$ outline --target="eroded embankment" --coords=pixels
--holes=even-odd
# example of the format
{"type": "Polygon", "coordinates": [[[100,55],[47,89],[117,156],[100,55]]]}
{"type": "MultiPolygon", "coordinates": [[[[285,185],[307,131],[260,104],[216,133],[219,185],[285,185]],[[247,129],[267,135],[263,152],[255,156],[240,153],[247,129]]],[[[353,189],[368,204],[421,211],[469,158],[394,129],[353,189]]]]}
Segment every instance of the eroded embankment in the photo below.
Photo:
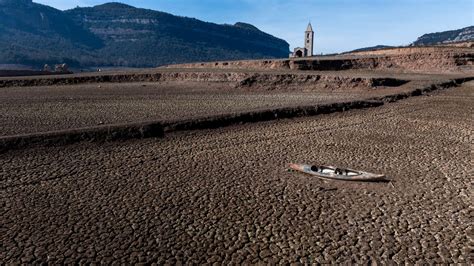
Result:
{"type": "Polygon", "coordinates": [[[331,89],[346,88],[370,88],[382,86],[392,87],[401,86],[409,81],[390,78],[357,78],[345,76],[327,75],[300,73],[287,73],[283,74],[269,73],[241,72],[203,72],[199,71],[193,72],[180,72],[168,72],[124,74],[108,74],[100,75],[45,78],[11,79],[6,79],[0,80],[0,87],[18,87],[74,85],[79,84],[112,83],[147,82],[217,82],[233,84],[235,88],[252,88],[268,90],[278,89],[319,88],[327,88],[331,89]]]}
{"type": "Polygon", "coordinates": [[[468,78],[458,79],[421,88],[408,92],[363,100],[353,101],[312,106],[306,106],[287,108],[279,108],[260,111],[214,116],[188,120],[170,121],[154,121],[135,124],[117,125],[112,125],[80,129],[14,136],[0,137],[0,151],[3,152],[12,149],[25,148],[33,146],[45,146],[70,144],[83,141],[96,142],[157,137],[162,137],[167,133],[178,131],[216,128],[245,123],[269,121],[284,118],[291,118],[307,116],[311,116],[351,110],[381,106],[386,102],[393,102],[413,96],[419,96],[436,90],[454,87],[468,81],[474,80],[474,77],[468,78]]]}
{"type": "Polygon", "coordinates": [[[305,90],[313,88],[319,88],[335,90],[338,89],[364,89],[378,87],[398,87],[410,82],[406,80],[391,78],[368,78],[336,76],[295,74],[254,74],[238,82],[235,88],[250,88],[266,90],[278,89],[291,90],[305,90]]]}
{"type": "Polygon", "coordinates": [[[40,77],[36,78],[20,79],[6,79],[0,80],[0,87],[18,87],[41,86],[66,85],[100,83],[117,83],[140,82],[155,82],[178,81],[218,82],[238,81],[245,78],[248,74],[244,73],[230,72],[225,73],[211,72],[158,72],[156,73],[144,73],[122,74],[108,74],[84,76],[75,76],[48,78],[40,77]]]}
{"type": "Polygon", "coordinates": [[[190,68],[197,68],[238,69],[250,69],[301,70],[324,71],[361,70],[363,69],[394,70],[417,72],[465,72],[474,71],[474,49],[470,48],[454,49],[456,48],[439,48],[435,47],[419,48],[405,48],[389,49],[377,51],[352,53],[333,57],[317,57],[300,59],[270,60],[258,60],[236,61],[184,64],[169,67],[190,68]]]}
{"type": "Polygon", "coordinates": [[[474,63],[474,53],[456,53],[452,54],[420,53],[412,53],[414,54],[390,55],[381,55],[372,57],[348,59],[322,60],[301,60],[292,62],[292,69],[303,70],[341,70],[360,69],[395,70],[418,72],[453,72],[472,71],[474,63]]]}

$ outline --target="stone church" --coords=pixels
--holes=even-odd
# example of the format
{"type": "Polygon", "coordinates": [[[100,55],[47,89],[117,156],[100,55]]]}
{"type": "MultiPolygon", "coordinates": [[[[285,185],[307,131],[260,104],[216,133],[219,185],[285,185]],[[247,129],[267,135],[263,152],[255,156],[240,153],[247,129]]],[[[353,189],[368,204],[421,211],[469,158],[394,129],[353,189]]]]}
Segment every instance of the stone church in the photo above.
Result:
{"type": "Polygon", "coordinates": [[[305,32],[305,41],[304,48],[298,47],[294,49],[294,52],[290,54],[290,58],[313,57],[314,32],[311,23],[309,23],[305,32]]]}

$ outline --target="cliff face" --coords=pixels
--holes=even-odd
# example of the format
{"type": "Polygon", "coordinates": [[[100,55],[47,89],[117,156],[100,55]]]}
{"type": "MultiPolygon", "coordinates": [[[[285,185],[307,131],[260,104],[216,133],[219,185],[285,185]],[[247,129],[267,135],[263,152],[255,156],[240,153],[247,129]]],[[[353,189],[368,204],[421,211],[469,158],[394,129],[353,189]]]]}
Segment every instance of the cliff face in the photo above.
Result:
{"type": "Polygon", "coordinates": [[[416,46],[423,45],[429,45],[442,44],[458,42],[470,41],[474,41],[474,26],[470,26],[462,29],[442,32],[425,34],[418,38],[412,45],[416,46]]]}
{"type": "Polygon", "coordinates": [[[47,6],[34,3],[30,0],[0,0],[0,60],[0,64],[21,64],[39,67],[46,63],[51,64],[64,62],[77,67],[107,66],[150,67],[164,64],[220,60],[268,58],[286,57],[289,50],[289,43],[261,31],[251,25],[241,23],[234,25],[220,25],[201,21],[191,18],[180,17],[157,11],[135,8],[131,6],[117,3],[111,3],[88,8],[76,8],[65,12],[47,6]]]}

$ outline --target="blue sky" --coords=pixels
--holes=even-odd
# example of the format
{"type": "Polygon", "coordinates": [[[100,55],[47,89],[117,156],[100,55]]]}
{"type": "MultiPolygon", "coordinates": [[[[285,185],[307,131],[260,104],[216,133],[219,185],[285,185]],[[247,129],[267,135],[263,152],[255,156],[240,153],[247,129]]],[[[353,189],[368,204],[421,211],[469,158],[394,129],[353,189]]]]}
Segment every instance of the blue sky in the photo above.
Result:
{"type": "MultiPolygon", "coordinates": [[[[221,24],[226,23],[232,24],[239,21],[253,24],[262,30],[285,40],[289,42],[292,48],[303,44],[304,31],[308,22],[312,22],[315,33],[315,53],[329,53],[346,51],[358,48],[381,44],[392,45],[402,45],[409,44],[422,34],[461,28],[467,26],[474,25],[474,0],[285,0],[145,0],[121,0],[120,2],[139,7],[163,11],[182,16],[194,17],[202,20],[221,24]]],[[[36,2],[46,4],[63,10],[80,6],[91,6],[112,1],[96,0],[32,0],[36,2]]]]}

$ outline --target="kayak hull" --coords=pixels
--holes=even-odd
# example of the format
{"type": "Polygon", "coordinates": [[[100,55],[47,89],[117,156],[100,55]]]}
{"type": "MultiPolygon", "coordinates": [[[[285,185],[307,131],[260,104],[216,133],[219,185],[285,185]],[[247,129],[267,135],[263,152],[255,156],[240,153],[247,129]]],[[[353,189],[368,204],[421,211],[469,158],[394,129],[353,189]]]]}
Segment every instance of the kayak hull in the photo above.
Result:
{"type": "Polygon", "coordinates": [[[387,181],[386,176],[382,174],[375,174],[367,172],[350,169],[342,169],[331,166],[319,166],[303,164],[289,164],[290,169],[320,178],[325,179],[337,180],[346,181],[359,181],[368,182],[383,181],[387,181]]]}

